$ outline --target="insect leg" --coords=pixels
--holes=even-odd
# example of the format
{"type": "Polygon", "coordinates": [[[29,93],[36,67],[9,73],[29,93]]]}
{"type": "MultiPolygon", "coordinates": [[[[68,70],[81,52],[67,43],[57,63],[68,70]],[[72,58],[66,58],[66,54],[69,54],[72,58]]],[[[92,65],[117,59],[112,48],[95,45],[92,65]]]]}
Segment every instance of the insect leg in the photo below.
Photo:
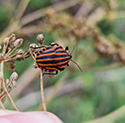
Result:
{"type": "Polygon", "coordinates": [[[68,48],[69,49],[67,45],[65,49],[66,51],[67,52],[68,52],[68,48]]]}
{"type": "Polygon", "coordinates": [[[43,73],[43,77],[45,75],[57,75],[58,73],[58,71],[55,72],[57,73],[43,73]]]}
{"type": "Polygon", "coordinates": [[[67,65],[68,66],[69,66],[68,62],[67,65]]]}

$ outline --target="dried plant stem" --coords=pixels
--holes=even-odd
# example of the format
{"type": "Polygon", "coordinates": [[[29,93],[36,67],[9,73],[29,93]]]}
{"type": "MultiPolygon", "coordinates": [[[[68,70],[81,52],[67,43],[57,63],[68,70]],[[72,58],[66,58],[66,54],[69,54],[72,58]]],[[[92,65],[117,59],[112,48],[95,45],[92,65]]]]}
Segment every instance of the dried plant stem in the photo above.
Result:
{"type": "Polygon", "coordinates": [[[18,8],[17,13],[16,11],[14,18],[13,16],[12,20],[18,20],[19,21],[24,13],[30,1],[31,0],[21,0],[17,8],[18,8]]]}
{"type": "MultiPolygon", "coordinates": [[[[4,95],[1,97],[0,98],[1,100],[6,97],[7,94],[5,92],[4,95]]],[[[11,89],[7,92],[10,93],[12,89],[11,89]]]]}
{"type": "MultiPolygon", "coordinates": [[[[46,97],[46,104],[48,105],[53,98],[57,93],[60,88],[64,85],[65,81],[68,77],[70,75],[70,71],[67,71],[62,77],[51,89],[48,93],[46,97]]],[[[39,111],[43,109],[41,104],[38,109],[39,111]]]]}
{"type": "Polygon", "coordinates": [[[6,54],[5,58],[6,58],[14,52],[17,48],[16,46],[10,53],[10,51],[6,54]]]}
{"type": "Polygon", "coordinates": [[[34,60],[35,61],[36,60],[35,57],[34,57],[32,52],[30,50],[30,53],[32,57],[34,60]]]}
{"type": "Polygon", "coordinates": [[[63,1],[55,3],[45,8],[40,9],[31,13],[26,15],[23,17],[22,18],[20,22],[20,25],[21,27],[27,24],[28,23],[29,23],[46,15],[45,9],[46,10],[52,8],[54,8],[55,11],[52,12],[55,12],[60,11],[71,7],[74,6],[80,2],[79,0],[68,0],[66,1],[65,1],[61,2],[63,1]]]}
{"type": "Polygon", "coordinates": [[[1,101],[0,99],[0,103],[1,107],[5,110],[5,108],[2,102],[1,101]]]}
{"type": "MultiPolygon", "coordinates": [[[[3,51],[3,56],[4,56],[8,46],[9,42],[8,42],[6,46],[4,44],[3,51]]],[[[10,52],[10,48],[9,51],[7,52],[10,52]]]]}
{"type": "Polygon", "coordinates": [[[41,69],[41,79],[40,77],[41,81],[40,83],[41,89],[41,93],[42,103],[44,111],[46,111],[46,105],[44,97],[43,84],[43,73],[41,69]]]}
{"type": "MultiPolygon", "coordinates": [[[[60,2],[56,3],[47,7],[43,9],[38,10],[34,12],[24,16],[23,18],[22,16],[21,22],[20,19],[20,18],[25,10],[23,10],[22,9],[22,14],[19,15],[19,19],[15,20],[13,23],[9,24],[9,25],[5,30],[5,31],[1,33],[0,37],[1,39],[0,43],[2,43],[2,41],[4,38],[5,37],[12,33],[12,32],[16,32],[14,31],[18,30],[25,25],[44,16],[46,15],[45,10],[50,8],[54,8],[55,11],[54,12],[60,11],[71,7],[77,4],[78,2],[79,4],[79,0],[75,1],[77,0],[66,0],[68,1],[60,2]],[[18,22],[20,21],[20,23],[18,22]]],[[[28,4],[28,1],[25,3],[28,4]]],[[[23,8],[25,9],[27,7],[23,8]]]]}
{"type": "Polygon", "coordinates": [[[1,86],[2,80],[0,80],[0,94],[1,92],[1,88],[2,90],[1,86]]]}
{"type": "MultiPolygon", "coordinates": [[[[8,92],[8,91],[5,84],[4,78],[4,74],[3,75],[3,86],[6,93],[8,97],[8,98],[16,111],[19,111],[15,104],[14,103],[9,93],[8,92]]],[[[1,65],[1,72],[4,73],[4,72],[3,68],[4,70],[4,62],[2,60],[1,65]]]]}

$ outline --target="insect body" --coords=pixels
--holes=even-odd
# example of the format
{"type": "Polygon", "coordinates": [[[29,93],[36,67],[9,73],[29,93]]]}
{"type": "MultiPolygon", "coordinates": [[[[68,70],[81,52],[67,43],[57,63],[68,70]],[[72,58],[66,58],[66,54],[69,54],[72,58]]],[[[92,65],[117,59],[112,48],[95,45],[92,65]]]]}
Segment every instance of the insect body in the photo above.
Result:
{"type": "Polygon", "coordinates": [[[57,75],[58,71],[63,71],[66,67],[67,66],[69,61],[70,61],[72,57],[68,52],[67,54],[66,50],[57,44],[56,45],[58,46],[53,46],[51,43],[51,46],[47,46],[46,48],[46,46],[38,52],[36,58],[36,62],[39,68],[48,73],[53,71],[57,71],[56,72],[57,75]]]}
{"type": "Polygon", "coordinates": [[[67,67],[65,66],[69,66],[68,63],[69,61],[73,61],[70,59],[72,58],[71,54],[70,54],[67,52],[68,48],[67,46],[65,49],[57,44],[58,43],[53,43],[55,44],[50,44],[50,46],[46,46],[41,49],[37,54],[36,56],[36,60],[37,66],[42,70],[46,72],[44,74],[50,75],[54,75],[55,74],[50,72],[56,71],[55,75],[59,72],[57,71],[62,71],[67,67]]]}

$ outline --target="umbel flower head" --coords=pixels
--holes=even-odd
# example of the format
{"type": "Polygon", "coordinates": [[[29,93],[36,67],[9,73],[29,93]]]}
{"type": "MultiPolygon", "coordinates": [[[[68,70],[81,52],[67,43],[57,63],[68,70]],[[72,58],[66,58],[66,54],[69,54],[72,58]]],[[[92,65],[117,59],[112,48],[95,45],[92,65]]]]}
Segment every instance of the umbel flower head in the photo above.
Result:
{"type": "Polygon", "coordinates": [[[16,38],[15,34],[13,34],[9,37],[5,38],[4,43],[3,50],[1,54],[0,52],[0,62],[9,63],[8,68],[9,71],[14,71],[16,67],[15,61],[19,61],[25,59],[23,58],[28,58],[30,56],[30,52],[28,50],[24,51],[21,49],[16,49],[19,48],[23,43],[23,39],[21,38],[16,39],[16,38]]]}

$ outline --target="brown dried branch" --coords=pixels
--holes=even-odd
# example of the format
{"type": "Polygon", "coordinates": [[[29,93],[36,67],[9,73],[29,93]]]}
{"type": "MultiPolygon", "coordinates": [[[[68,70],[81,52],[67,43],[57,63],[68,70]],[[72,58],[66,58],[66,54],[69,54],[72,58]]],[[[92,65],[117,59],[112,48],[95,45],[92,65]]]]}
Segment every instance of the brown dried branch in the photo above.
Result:
{"type": "MultiPolygon", "coordinates": [[[[30,52],[28,51],[24,51],[21,49],[15,50],[22,45],[23,41],[23,39],[19,38],[21,39],[16,39],[16,38],[15,34],[13,34],[9,37],[5,38],[4,43],[3,50],[0,56],[1,69],[0,76],[0,97],[1,103],[5,103],[4,102],[6,95],[9,99],[14,108],[14,109],[18,111],[18,109],[14,103],[9,93],[10,93],[11,90],[16,87],[16,80],[18,76],[19,75],[15,72],[13,72],[11,76],[10,75],[10,80],[8,79],[4,79],[4,62],[5,64],[8,68],[10,71],[14,71],[15,69],[16,66],[15,61],[19,61],[23,59],[24,58],[28,58],[30,56],[30,52]],[[9,65],[5,63],[7,63],[8,61],[9,65]],[[15,52],[15,53],[12,52],[16,51],[15,52]],[[10,54],[14,53],[13,54],[13,55],[10,54]],[[3,88],[2,86],[3,84],[3,88]]],[[[2,107],[4,106],[2,105],[1,105],[2,107]]]]}
{"type": "Polygon", "coordinates": [[[40,79],[41,83],[40,81],[41,91],[41,96],[42,100],[43,110],[46,111],[46,105],[45,101],[44,96],[43,83],[43,73],[41,69],[41,74],[40,79]]]}
{"type": "Polygon", "coordinates": [[[0,98],[0,103],[1,107],[5,110],[5,108],[0,98]]]}
{"type": "MultiPolygon", "coordinates": [[[[64,85],[65,80],[66,80],[70,73],[70,71],[69,71],[65,73],[61,79],[60,77],[60,80],[51,88],[46,97],[46,104],[48,104],[56,94],[60,88],[64,85]]],[[[42,105],[40,105],[40,108],[39,106],[38,110],[42,110],[42,105]]]]}
{"type": "MultiPolygon", "coordinates": [[[[3,83],[2,83],[5,91],[8,97],[8,98],[16,111],[19,111],[12,99],[9,93],[8,92],[8,91],[5,84],[4,78],[4,74],[3,75],[3,81],[2,79],[3,83]]],[[[4,73],[4,70],[3,72],[4,66],[4,62],[1,62],[1,72],[4,73]]]]}

